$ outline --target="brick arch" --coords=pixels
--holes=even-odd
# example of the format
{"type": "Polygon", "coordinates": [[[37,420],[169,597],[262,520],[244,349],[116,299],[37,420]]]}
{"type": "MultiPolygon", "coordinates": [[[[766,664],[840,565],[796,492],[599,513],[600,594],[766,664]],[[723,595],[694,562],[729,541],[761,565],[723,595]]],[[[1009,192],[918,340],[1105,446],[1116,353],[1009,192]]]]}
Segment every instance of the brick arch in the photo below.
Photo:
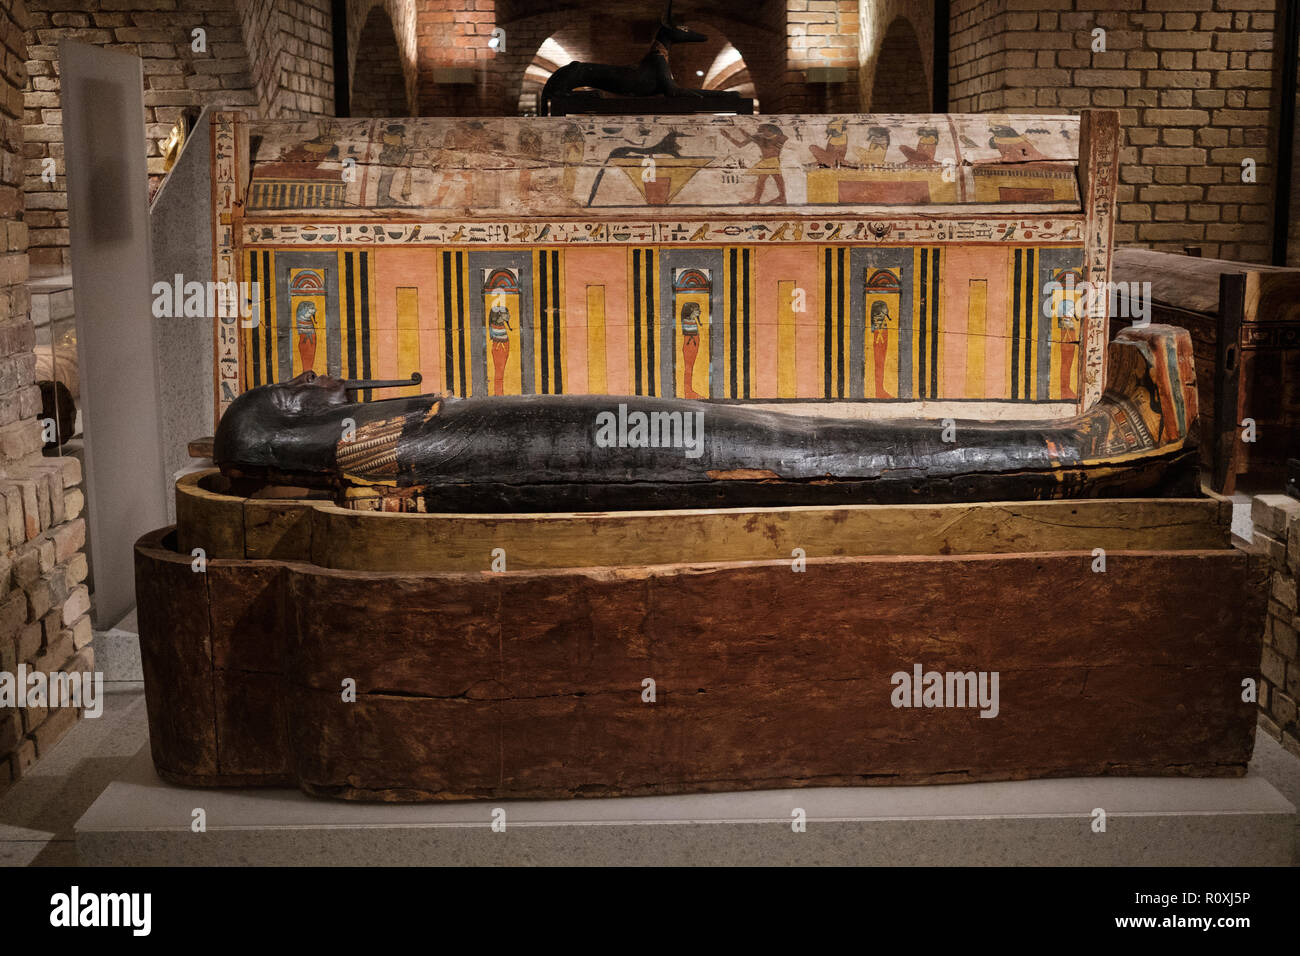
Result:
{"type": "MultiPolygon", "coordinates": [[[[520,100],[525,73],[535,58],[542,44],[572,21],[573,12],[560,10],[537,14],[508,22],[497,21],[506,31],[506,52],[497,54],[493,62],[501,75],[503,112],[514,113],[520,100]]],[[[576,59],[593,56],[591,50],[572,50],[576,59]]]]}
{"type": "MultiPolygon", "coordinates": [[[[761,103],[773,103],[779,97],[785,70],[784,58],[777,59],[772,53],[784,51],[784,37],[773,31],[715,14],[705,10],[697,13],[684,8],[676,16],[690,25],[698,23],[712,30],[737,49],[755,85],[755,94],[761,103]]],[[[524,75],[544,41],[573,26],[575,17],[590,17],[592,13],[568,9],[537,13],[510,22],[496,21],[507,30],[507,53],[496,57],[497,68],[502,74],[502,102],[508,107],[518,103],[523,86],[524,75]]],[[[570,43],[565,46],[578,59],[603,60],[598,48],[570,43]]],[[[644,54],[645,49],[638,45],[625,49],[623,59],[644,54]]],[[[682,76],[679,71],[678,80],[685,85],[694,85],[695,76],[682,76]]]]}
{"type": "Polygon", "coordinates": [[[418,14],[416,0],[348,0],[347,13],[347,35],[349,90],[354,89],[358,55],[362,47],[362,34],[377,9],[382,10],[389,22],[402,72],[405,91],[402,110],[395,115],[415,115],[418,102],[418,81],[416,27],[418,14]]]}
{"type": "Polygon", "coordinates": [[[781,95],[786,73],[785,36],[763,27],[705,12],[690,15],[694,20],[711,26],[736,48],[747,68],[761,109],[771,112],[781,95]]]}
{"type": "Polygon", "coordinates": [[[868,103],[871,111],[889,113],[914,113],[929,112],[932,103],[929,78],[925,73],[922,49],[917,33],[910,21],[902,16],[897,16],[888,25],[881,42],[872,81],[868,103]]]}
{"type": "Polygon", "coordinates": [[[933,76],[935,29],[948,30],[948,24],[936,25],[932,6],[916,4],[913,0],[858,0],[858,79],[860,107],[863,111],[888,111],[887,107],[873,105],[872,99],[878,77],[882,84],[882,94],[888,99],[899,99],[887,88],[893,77],[884,76],[885,71],[902,69],[902,76],[919,76],[927,97],[919,111],[931,111],[933,104],[933,76]],[[907,39],[912,60],[906,63],[896,51],[907,39]],[[881,64],[888,53],[888,62],[881,64]]]}
{"type": "Polygon", "coordinates": [[[413,114],[400,50],[394,26],[389,14],[382,3],[375,3],[370,9],[361,28],[353,54],[354,60],[351,79],[351,115],[361,117],[381,117],[409,115],[413,114]]]}

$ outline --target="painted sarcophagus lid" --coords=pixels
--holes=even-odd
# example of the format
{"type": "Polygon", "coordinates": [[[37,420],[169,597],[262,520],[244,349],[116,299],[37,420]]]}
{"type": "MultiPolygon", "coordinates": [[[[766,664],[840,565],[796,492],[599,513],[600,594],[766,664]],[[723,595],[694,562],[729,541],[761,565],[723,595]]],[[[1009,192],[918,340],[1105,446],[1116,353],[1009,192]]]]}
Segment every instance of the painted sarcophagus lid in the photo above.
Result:
{"type": "MultiPolygon", "coordinates": [[[[214,114],[213,139],[217,279],[244,282],[246,315],[221,318],[217,334],[217,415],[247,388],[288,380],[307,370],[339,378],[398,379],[420,372],[424,390],[469,398],[511,395],[624,395],[754,403],[863,417],[1046,421],[1084,412],[1101,399],[1105,374],[1107,298],[1087,296],[1108,282],[1116,175],[1117,113],[1093,110],[1080,116],[914,115],[249,120],[239,113],[214,114]]],[[[364,394],[363,400],[415,393],[387,390],[364,394]]]]}
{"type": "Polygon", "coordinates": [[[520,119],[466,119],[314,120],[274,124],[261,134],[252,155],[248,212],[286,217],[336,208],[363,217],[471,218],[569,216],[598,211],[615,215],[680,210],[768,213],[767,204],[859,214],[881,207],[963,206],[1038,211],[1079,212],[1081,203],[1077,172],[1080,120],[1076,115],[881,115],[592,117],[520,119]]]}

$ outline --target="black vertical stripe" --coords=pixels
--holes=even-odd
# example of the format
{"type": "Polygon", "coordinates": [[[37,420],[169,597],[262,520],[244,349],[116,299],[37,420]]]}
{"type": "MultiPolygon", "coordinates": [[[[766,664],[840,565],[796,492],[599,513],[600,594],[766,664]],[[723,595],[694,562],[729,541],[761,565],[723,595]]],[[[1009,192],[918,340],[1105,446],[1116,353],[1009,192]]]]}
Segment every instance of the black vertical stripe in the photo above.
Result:
{"type": "Polygon", "coordinates": [[[355,321],[356,313],[353,293],[354,279],[354,263],[355,253],[349,252],[344,255],[345,308],[347,347],[347,370],[344,377],[357,377],[356,346],[356,334],[355,321]]]}
{"type": "Polygon", "coordinates": [[[845,270],[848,251],[842,248],[837,250],[837,284],[836,297],[837,319],[836,353],[837,361],[837,397],[844,398],[846,394],[847,360],[847,350],[845,326],[846,320],[846,304],[847,292],[845,280],[845,270]]]}
{"type": "Polygon", "coordinates": [[[539,317],[540,325],[538,339],[534,343],[534,352],[540,352],[540,381],[539,390],[541,394],[549,394],[549,364],[547,360],[545,345],[548,339],[549,315],[549,302],[548,263],[546,250],[541,250],[538,255],[539,271],[539,317]]]}
{"type": "Polygon", "coordinates": [[[642,360],[641,337],[641,295],[640,291],[641,277],[641,249],[633,249],[633,292],[632,296],[633,310],[634,389],[637,395],[642,394],[642,360]]]}
{"type": "Polygon", "coordinates": [[[1019,397],[1019,384],[1020,378],[1019,367],[1020,357],[1021,319],[1022,250],[1015,249],[1013,259],[1013,293],[1012,312],[1013,322],[1011,346],[1011,399],[1016,401],[1019,397]]]}
{"type": "Polygon", "coordinates": [[[551,251],[552,260],[551,264],[553,316],[552,329],[554,347],[553,352],[554,370],[553,374],[554,390],[556,394],[563,394],[563,365],[561,351],[561,333],[560,326],[561,310],[559,298],[559,251],[551,251]]]}
{"type": "Polygon", "coordinates": [[[1026,249],[1025,289],[1024,299],[1025,311],[1025,327],[1026,337],[1023,366],[1024,386],[1024,399],[1034,398],[1034,391],[1031,385],[1032,378],[1036,312],[1033,299],[1034,277],[1036,266],[1035,249],[1026,249]]]}
{"type": "MultiPolygon", "coordinates": [[[[257,326],[253,327],[251,334],[252,341],[251,356],[251,386],[257,386],[263,384],[261,380],[261,336],[263,332],[264,314],[259,312],[259,320],[257,326]]],[[[259,273],[258,268],[258,253],[254,251],[250,257],[250,272],[249,279],[255,289],[257,287],[259,273]]]]}
{"type": "Polygon", "coordinates": [[[824,308],[824,394],[826,398],[833,398],[831,386],[833,370],[832,356],[833,338],[833,326],[832,317],[833,313],[832,292],[833,275],[832,268],[832,250],[828,247],[824,253],[824,294],[823,298],[824,308]]]}
{"type": "Polygon", "coordinates": [[[657,316],[654,295],[654,255],[652,250],[647,249],[645,255],[645,310],[647,365],[647,394],[655,395],[657,390],[656,381],[656,322],[657,316]]]}
{"type": "Polygon", "coordinates": [[[262,273],[262,309],[258,324],[263,328],[263,344],[265,351],[265,382],[271,382],[276,378],[276,372],[274,356],[276,330],[269,324],[272,320],[273,278],[271,263],[271,252],[267,250],[262,253],[263,258],[262,273]]]}
{"type": "MultiPolygon", "coordinates": [[[[370,339],[369,289],[369,253],[361,252],[359,256],[361,323],[361,348],[362,378],[372,378],[370,339]]],[[[364,400],[369,401],[373,396],[373,391],[368,388],[365,392],[364,400]]]]}
{"type": "Polygon", "coordinates": [[[930,398],[939,398],[938,377],[939,351],[939,283],[940,251],[937,247],[932,250],[930,271],[931,279],[931,292],[930,299],[931,319],[932,323],[930,337],[931,352],[930,371],[930,398]]]}
{"type": "Polygon", "coordinates": [[[729,304],[728,315],[730,374],[729,379],[730,389],[728,397],[734,398],[738,396],[739,388],[737,334],[737,315],[738,311],[737,294],[737,250],[733,248],[730,252],[729,287],[729,304]]]}
{"type": "Polygon", "coordinates": [[[444,386],[449,393],[454,392],[453,326],[451,298],[451,255],[450,251],[443,251],[443,307],[444,329],[444,386]]]}
{"type": "Polygon", "coordinates": [[[458,345],[460,366],[459,383],[459,397],[467,397],[470,366],[466,334],[464,291],[465,287],[465,255],[462,251],[454,254],[456,266],[456,286],[458,345]]]}

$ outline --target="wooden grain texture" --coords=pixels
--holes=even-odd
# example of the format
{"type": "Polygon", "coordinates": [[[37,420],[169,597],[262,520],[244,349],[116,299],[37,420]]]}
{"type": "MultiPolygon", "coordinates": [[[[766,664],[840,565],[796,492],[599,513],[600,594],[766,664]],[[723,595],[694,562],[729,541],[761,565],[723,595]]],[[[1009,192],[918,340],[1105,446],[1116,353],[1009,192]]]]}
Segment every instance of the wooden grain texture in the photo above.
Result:
{"type": "Polygon", "coordinates": [[[307,502],[301,499],[250,499],[244,499],[244,547],[243,556],[252,559],[311,560],[312,525],[311,510],[307,502]]]}
{"type": "Polygon", "coordinates": [[[141,649],[154,762],[162,777],[172,782],[197,785],[291,785],[285,727],[285,699],[282,686],[283,600],[284,566],[263,562],[209,562],[205,572],[193,571],[191,557],[167,546],[170,528],[144,536],[136,545],[137,595],[142,632],[141,649]]]}
{"type": "Polygon", "coordinates": [[[189,554],[196,548],[202,548],[207,558],[241,558],[245,557],[244,506],[244,499],[210,490],[203,479],[220,475],[216,470],[192,473],[179,478],[176,483],[177,544],[182,553],[189,554]]]}
{"type": "Polygon", "coordinates": [[[1151,282],[1153,321],[1186,327],[1192,335],[1202,416],[1201,433],[1216,490],[1232,493],[1238,476],[1248,474],[1253,488],[1272,488],[1284,481],[1285,463],[1300,442],[1300,415],[1296,410],[1295,395],[1300,384],[1300,270],[1134,249],[1120,249],[1115,252],[1115,279],[1127,283],[1151,282]],[[1256,422],[1255,442],[1243,442],[1241,422],[1248,417],[1256,422]]]}
{"type": "Polygon", "coordinates": [[[1300,445],[1300,269],[1283,272],[1247,272],[1245,279],[1243,321],[1240,338],[1241,359],[1238,423],[1248,417],[1256,423],[1255,442],[1238,441],[1237,474],[1249,474],[1253,487],[1275,489],[1285,482],[1287,460],[1296,456],[1300,445]]]}
{"type": "MultiPolygon", "coordinates": [[[[871,554],[949,554],[1108,549],[1184,550],[1227,546],[1231,516],[1222,503],[1206,499],[1153,498],[928,505],[885,505],[517,515],[396,514],[347,510],[322,502],[242,500],[246,542],[241,552],[232,542],[229,554],[307,561],[325,567],[346,570],[454,572],[489,569],[495,548],[505,549],[507,570],[668,564],[686,561],[761,560],[792,558],[797,547],[808,557],[871,554]]],[[[229,508],[206,492],[191,496],[197,482],[178,485],[178,496],[191,498],[182,517],[202,529],[220,521],[229,508]]],[[[195,540],[206,532],[190,529],[182,538],[195,540]]]]}
{"type": "Polygon", "coordinates": [[[1120,247],[1114,250],[1112,279],[1118,282],[1151,282],[1152,300],[1166,305],[1207,315],[1217,313],[1219,306],[1219,283],[1221,275],[1246,272],[1254,274],[1291,271],[1282,267],[1190,256],[1145,249],[1120,247]]]}
{"type": "Polygon", "coordinates": [[[135,549],[136,589],[142,666],[153,758],[160,774],[191,778],[211,777],[218,773],[216,723],[211,690],[212,673],[209,613],[206,578],[192,570],[189,553],[179,554],[163,544],[172,529],[164,529],[141,538],[135,549]]]}
{"type": "Polygon", "coordinates": [[[1212,488],[1225,495],[1233,495],[1243,453],[1239,430],[1241,426],[1242,394],[1244,386],[1240,337],[1245,315],[1245,296],[1246,277],[1240,274],[1224,274],[1220,279],[1220,297],[1223,304],[1216,315],[1216,347],[1214,371],[1214,434],[1211,448],[1212,488]]]}
{"type": "Polygon", "coordinates": [[[1228,543],[1228,523],[1219,504],[1197,499],[1117,499],[1101,500],[933,505],[850,505],[827,508],[726,509],[695,511],[513,516],[397,515],[318,508],[314,516],[314,564],[341,569],[463,571],[488,569],[495,549],[504,548],[508,569],[652,565],[678,562],[791,558],[798,547],[807,555],[1010,553],[1017,551],[1144,548],[1174,550],[1221,547],[1228,543]]]}
{"type": "MultiPolygon", "coordinates": [[[[1264,598],[1261,560],[1231,547],[1180,552],[1111,551],[1105,573],[1093,573],[1091,552],[812,558],[802,573],[781,561],[455,574],[348,572],[289,562],[222,562],[209,584],[226,595],[212,613],[215,652],[226,666],[211,679],[218,711],[197,711],[167,688],[149,693],[200,741],[221,734],[222,764],[233,783],[294,779],[308,793],[360,800],[421,800],[645,794],[792,786],[938,782],[1100,774],[1230,775],[1243,773],[1253,742],[1255,706],[1241,702],[1241,679],[1257,674],[1264,598]],[[976,709],[894,708],[890,676],[920,663],[926,671],[997,671],[1000,682],[999,716],[981,719],[976,709]],[[342,701],[343,679],[356,681],[357,701],[342,701]],[[642,701],[644,679],[656,681],[656,701],[642,701]],[[277,675],[271,649],[283,633],[277,675]]],[[[194,645],[197,664],[183,675],[182,690],[203,683],[202,648],[208,633],[184,602],[171,601],[142,616],[146,654],[175,655],[168,642],[194,645]]],[[[141,577],[162,581],[176,564],[146,539],[139,550],[141,577]]],[[[186,783],[222,783],[202,764],[186,783]]]]}
{"type": "Polygon", "coordinates": [[[1092,574],[1089,554],[817,560],[801,575],[778,563],[457,577],[451,599],[465,616],[445,630],[436,611],[413,610],[411,599],[434,579],[406,579],[394,594],[403,611],[396,630],[370,631],[364,663],[327,628],[358,596],[380,591],[334,572],[295,573],[295,594],[303,613],[291,720],[301,783],[311,792],[355,799],[499,798],[662,793],[772,786],[1008,779],[1073,774],[1240,774],[1253,742],[1254,708],[1240,700],[1240,680],[1257,669],[1262,598],[1247,555],[1228,550],[1179,554],[1111,554],[1106,574],[1092,574]],[[920,662],[926,670],[999,671],[1001,713],[989,720],[968,709],[896,709],[890,703],[890,675],[920,662]],[[459,590],[476,582],[499,598],[476,623],[459,590]],[[338,702],[337,677],[347,667],[358,679],[357,704],[338,702]],[[641,702],[643,678],[657,681],[657,702],[641,702]],[[435,634],[438,643],[424,652],[419,636],[435,634]],[[379,652],[390,638],[401,651],[379,652]]]}

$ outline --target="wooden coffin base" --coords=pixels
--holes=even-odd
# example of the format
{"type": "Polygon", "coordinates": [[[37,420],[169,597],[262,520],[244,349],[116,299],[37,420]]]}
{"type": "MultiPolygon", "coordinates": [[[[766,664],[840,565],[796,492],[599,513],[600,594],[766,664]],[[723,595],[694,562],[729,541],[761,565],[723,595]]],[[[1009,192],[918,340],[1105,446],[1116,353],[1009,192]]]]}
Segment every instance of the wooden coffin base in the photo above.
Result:
{"type": "Polygon", "coordinates": [[[355,513],[324,502],[240,500],[202,489],[191,477],[178,528],[146,534],[135,546],[139,618],[154,763],[164,780],[194,786],[297,785],[310,794],[356,800],[406,801],[636,795],[814,786],[936,783],[1098,775],[1243,775],[1253,747],[1255,705],[1242,700],[1242,680],[1258,676],[1263,609],[1262,564],[1229,544],[1227,503],[1206,499],[787,509],[615,515],[468,516],[355,513]],[[981,718],[979,707],[898,707],[896,673],[911,675],[918,664],[923,672],[998,672],[998,714],[981,718]],[[884,529],[895,553],[863,553],[875,529],[884,529]],[[667,557],[676,537],[678,561],[637,562],[644,553],[667,557]],[[206,539],[206,569],[196,574],[192,552],[206,539]],[[508,571],[489,570],[496,547],[504,548],[508,571]],[[377,558],[363,527],[389,546],[377,558]],[[346,555],[328,547],[343,541],[363,542],[346,555]],[[1105,572],[1095,571],[1094,547],[1105,548],[1105,572]],[[578,567],[584,553],[604,559],[598,567],[578,567]],[[393,545],[409,538],[424,544],[404,552],[393,545]]]}

